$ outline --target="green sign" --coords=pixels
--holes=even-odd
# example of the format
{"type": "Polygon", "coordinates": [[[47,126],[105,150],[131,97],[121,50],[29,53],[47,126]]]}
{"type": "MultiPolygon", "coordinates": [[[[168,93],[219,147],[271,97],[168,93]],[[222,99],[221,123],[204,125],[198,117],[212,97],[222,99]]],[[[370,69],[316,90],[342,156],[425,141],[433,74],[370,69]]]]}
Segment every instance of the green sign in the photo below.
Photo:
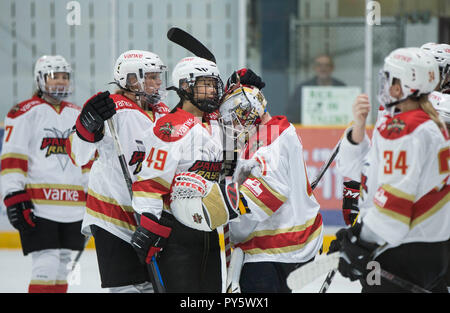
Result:
{"type": "Polygon", "coordinates": [[[356,98],[361,92],[360,87],[322,87],[311,86],[307,87],[303,87],[302,94],[302,105],[301,109],[302,115],[302,125],[347,125],[353,120],[352,111],[352,105],[356,98]]]}

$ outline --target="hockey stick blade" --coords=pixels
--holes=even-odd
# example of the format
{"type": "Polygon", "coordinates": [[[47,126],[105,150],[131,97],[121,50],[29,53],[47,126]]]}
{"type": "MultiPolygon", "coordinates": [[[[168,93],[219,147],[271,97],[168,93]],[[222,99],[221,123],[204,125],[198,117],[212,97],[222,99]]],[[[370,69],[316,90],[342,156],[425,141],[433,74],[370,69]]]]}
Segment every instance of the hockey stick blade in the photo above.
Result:
{"type": "Polygon", "coordinates": [[[315,280],[319,277],[338,267],[339,257],[339,252],[337,252],[327,255],[318,255],[315,261],[308,263],[297,269],[291,272],[287,278],[287,283],[288,287],[292,290],[298,290],[304,287],[315,280]]]}
{"type": "Polygon", "coordinates": [[[171,27],[167,33],[167,38],[171,41],[179,45],[187,50],[191,52],[198,57],[206,59],[216,63],[215,57],[211,51],[197,39],[190,34],[185,31],[181,29],[176,27],[171,27]]]}

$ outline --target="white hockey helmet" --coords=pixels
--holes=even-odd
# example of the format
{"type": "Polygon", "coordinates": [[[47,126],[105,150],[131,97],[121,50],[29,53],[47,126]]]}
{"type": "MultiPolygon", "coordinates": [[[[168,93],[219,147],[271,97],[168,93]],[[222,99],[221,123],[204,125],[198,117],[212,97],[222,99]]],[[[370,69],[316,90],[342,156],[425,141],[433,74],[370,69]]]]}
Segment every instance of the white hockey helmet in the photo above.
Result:
{"type": "Polygon", "coordinates": [[[37,60],[35,66],[34,70],[34,74],[36,85],[39,91],[50,96],[55,99],[60,100],[70,95],[73,91],[72,74],[72,70],[71,66],[65,59],[65,58],[59,55],[44,55],[37,60]],[[47,86],[47,78],[52,77],[53,79],[55,73],[67,73],[69,78],[68,84],[51,86],[47,86]]]}
{"type": "Polygon", "coordinates": [[[446,44],[426,43],[421,48],[433,55],[437,62],[438,63],[441,76],[441,80],[440,89],[442,91],[450,89],[450,44],[446,44]]]}
{"type": "Polygon", "coordinates": [[[444,123],[445,123],[450,126],[450,96],[449,94],[445,94],[438,92],[434,91],[436,92],[431,93],[429,97],[429,100],[432,104],[435,109],[439,114],[444,123]]]}
{"type": "Polygon", "coordinates": [[[115,82],[120,88],[133,93],[141,97],[146,100],[151,104],[157,103],[167,95],[166,87],[167,83],[167,68],[157,54],[148,51],[138,50],[130,50],[121,54],[116,61],[114,68],[114,78],[115,82]],[[146,83],[146,78],[152,81],[146,83]]]}
{"type": "Polygon", "coordinates": [[[427,52],[422,49],[413,47],[411,48],[400,48],[393,51],[385,58],[383,68],[380,72],[379,76],[380,80],[378,99],[383,106],[393,112],[393,107],[399,103],[411,97],[419,97],[422,95],[431,93],[436,87],[439,81],[439,69],[436,60],[427,52]],[[394,79],[399,79],[403,95],[401,99],[395,99],[390,94],[390,87],[393,85],[394,79]]]}
{"type": "Polygon", "coordinates": [[[209,113],[216,111],[219,106],[219,101],[223,93],[223,83],[220,77],[220,73],[216,63],[199,57],[191,56],[180,60],[175,67],[172,73],[172,83],[174,88],[177,92],[181,99],[189,100],[202,111],[209,113]],[[195,92],[196,83],[200,78],[204,78],[211,79],[215,89],[215,95],[200,95],[198,90],[195,92]]]}
{"type": "Polygon", "coordinates": [[[227,136],[234,138],[238,138],[244,134],[248,133],[256,126],[260,124],[262,115],[267,111],[267,102],[261,91],[255,87],[238,85],[239,86],[225,95],[221,102],[219,110],[220,115],[218,120],[227,136]]]}

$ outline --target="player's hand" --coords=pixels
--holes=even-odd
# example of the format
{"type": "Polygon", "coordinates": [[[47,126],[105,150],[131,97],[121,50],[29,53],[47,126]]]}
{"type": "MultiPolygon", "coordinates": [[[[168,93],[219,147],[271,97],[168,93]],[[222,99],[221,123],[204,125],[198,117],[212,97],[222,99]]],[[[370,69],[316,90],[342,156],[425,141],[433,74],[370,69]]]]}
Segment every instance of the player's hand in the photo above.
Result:
{"type": "Polygon", "coordinates": [[[359,95],[358,95],[354,103],[353,104],[352,109],[355,126],[361,126],[365,127],[367,118],[369,114],[371,107],[369,99],[367,94],[361,94],[359,95]]]}

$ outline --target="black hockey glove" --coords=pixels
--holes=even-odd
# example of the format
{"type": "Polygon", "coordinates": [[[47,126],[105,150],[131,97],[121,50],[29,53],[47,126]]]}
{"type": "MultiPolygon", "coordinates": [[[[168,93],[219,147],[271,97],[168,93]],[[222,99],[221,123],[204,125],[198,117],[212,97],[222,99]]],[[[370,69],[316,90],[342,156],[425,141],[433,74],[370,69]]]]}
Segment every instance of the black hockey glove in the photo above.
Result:
{"type": "Polygon", "coordinates": [[[359,195],[360,183],[356,181],[347,181],[349,182],[344,182],[343,197],[342,211],[344,220],[347,225],[352,226],[359,213],[358,203],[359,195]]]}
{"type": "Polygon", "coordinates": [[[228,78],[225,89],[226,92],[235,85],[239,83],[243,85],[248,85],[253,86],[259,89],[265,88],[265,84],[260,77],[250,69],[244,68],[237,71],[233,72],[233,74],[228,78]]]}
{"type": "Polygon", "coordinates": [[[97,142],[103,138],[104,122],[110,118],[116,113],[114,101],[109,97],[110,93],[107,91],[98,93],[89,99],[85,104],[77,120],[76,125],[77,134],[83,139],[90,142],[97,142]]]}
{"type": "Polygon", "coordinates": [[[338,269],[342,276],[349,278],[352,281],[366,277],[367,273],[367,265],[372,259],[374,250],[379,246],[377,244],[364,241],[359,238],[362,226],[362,224],[358,223],[352,227],[340,230],[335,234],[339,243],[341,254],[339,261],[338,269]]]}
{"type": "Polygon", "coordinates": [[[153,214],[147,213],[143,213],[140,218],[140,224],[132,236],[131,243],[137,254],[140,260],[143,264],[147,263],[147,264],[151,263],[151,260],[154,255],[162,250],[171,232],[171,222],[163,217],[159,220],[153,214]]]}
{"type": "Polygon", "coordinates": [[[7,213],[8,218],[13,227],[20,231],[27,232],[33,230],[35,226],[35,217],[33,213],[34,206],[29,195],[24,189],[20,191],[14,192],[9,194],[5,197],[4,202],[6,207],[7,213]]]}

